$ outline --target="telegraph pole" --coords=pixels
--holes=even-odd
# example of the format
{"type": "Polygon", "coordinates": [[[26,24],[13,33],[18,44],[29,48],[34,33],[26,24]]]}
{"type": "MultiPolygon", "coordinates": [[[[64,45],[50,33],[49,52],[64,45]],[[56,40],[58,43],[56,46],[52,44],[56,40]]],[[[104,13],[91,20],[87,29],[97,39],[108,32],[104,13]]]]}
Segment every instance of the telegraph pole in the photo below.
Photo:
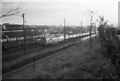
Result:
{"type": "Polygon", "coordinates": [[[65,18],[64,21],[64,42],[66,38],[66,34],[65,25],[65,18]]]}
{"type": "Polygon", "coordinates": [[[23,31],[24,43],[24,57],[26,53],[26,52],[25,39],[25,27],[24,29],[25,21],[25,16],[24,18],[25,14],[23,12],[22,16],[23,20],[23,31]]]}
{"type": "Polygon", "coordinates": [[[82,33],[82,37],[83,35],[83,24],[81,19],[81,23],[82,33]]]}
{"type": "Polygon", "coordinates": [[[90,10],[89,14],[90,12],[90,26],[89,30],[90,40],[90,50],[92,47],[92,40],[91,38],[92,30],[93,21],[93,17],[97,12],[98,11],[94,11],[90,10]]]}
{"type": "MultiPolygon", "coordinates": [[[[91,16],[90,23],[90,49],[92,46],[92,41],[91,37],[92,25],[93,16],[91,15],[91,16]]],[[[92,10],[91,12],[92,15],[93,12],[92,10]]]]}
{"type": "Polygon", "coordinates": [[[90,25],[89,30],[90,42],[90,50],[92,47],[92,41],[91,37],[92,31],[92,24],[93,18],[93,14],[95,14],[95,12],[90,10],[89,14],[90,12],[90,25]]]}

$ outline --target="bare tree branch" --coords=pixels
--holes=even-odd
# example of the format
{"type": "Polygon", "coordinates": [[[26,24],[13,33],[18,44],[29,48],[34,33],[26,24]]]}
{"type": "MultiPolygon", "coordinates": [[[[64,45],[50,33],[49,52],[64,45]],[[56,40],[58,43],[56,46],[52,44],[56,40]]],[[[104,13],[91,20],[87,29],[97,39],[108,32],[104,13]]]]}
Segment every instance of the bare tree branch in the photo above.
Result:
{"type": "Polygon", "coordinates": [[[18,14],[20,11],[19,12],[20,7],[18,5],[18,7],[14,9],[10,9],[9,11],[4,14],[3,13],[1,17],[0,15],[0,18],[6,17],[18,14]]]}

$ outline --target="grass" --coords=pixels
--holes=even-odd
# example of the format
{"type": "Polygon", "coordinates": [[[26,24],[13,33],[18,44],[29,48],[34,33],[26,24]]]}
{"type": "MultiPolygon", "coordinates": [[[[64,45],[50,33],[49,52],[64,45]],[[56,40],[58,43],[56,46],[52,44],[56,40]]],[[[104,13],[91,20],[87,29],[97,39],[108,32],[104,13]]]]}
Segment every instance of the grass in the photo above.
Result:
{"type": "Polygon", "coordinates": [[[47,73],[43,75],[41,74],[35,78],[38,79],[110,79],[114,78],[112,76],[113,72],[113,68],[110,67],[108,63],[110,62],[105,58],[104,57],[102,53],[101,55],[101,51],[100,46],[96,41],[97,40],[94,40],[92,45],[92,49],[90,51],[89,46],[81,48],[78,47],[80,45],[78,45],[77,44],[78,50],[76,48],[72,50],[72,53],[67,54],[63,55],[61,53],[61,57],[59,57],[53,60],[54,61],[49,61],[43,68],[42,70],[47,73]],[[78,51],[74,51],[73,50],[75,50],[75,49],[78,51]],[[68,58],[70,57],[71,59],[68,58]]]}

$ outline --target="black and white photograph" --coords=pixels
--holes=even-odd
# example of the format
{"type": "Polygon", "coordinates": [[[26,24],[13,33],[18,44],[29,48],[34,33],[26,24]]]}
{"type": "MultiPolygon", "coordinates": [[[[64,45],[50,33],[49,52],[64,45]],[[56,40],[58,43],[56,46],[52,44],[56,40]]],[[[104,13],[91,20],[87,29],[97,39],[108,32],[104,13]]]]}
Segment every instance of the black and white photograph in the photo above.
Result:
{"type": "Polygon", "coordinates": [[[1,56],[0,71],[1,69],[0,77],[2,81],[16,80],[53,80],[57,81],[58,80],[62,81],[66,80],[89,79],[102,80],[106,79],[119,80],[120,78],[120,4],[119,0],[0,0],[0,48],[1,56]]]}

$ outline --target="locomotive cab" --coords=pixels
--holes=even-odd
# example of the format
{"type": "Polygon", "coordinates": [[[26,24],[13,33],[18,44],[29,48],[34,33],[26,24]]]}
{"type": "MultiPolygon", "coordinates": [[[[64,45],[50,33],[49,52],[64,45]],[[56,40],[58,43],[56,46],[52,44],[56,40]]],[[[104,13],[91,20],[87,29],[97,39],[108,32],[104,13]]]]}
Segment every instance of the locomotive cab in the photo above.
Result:
{"type": "Polygon", "coordinates": [[[48,46],[47,45],[47,41],[45,37],[41,37],[40,40],[40,45],[44,47],[48,46]]]}

